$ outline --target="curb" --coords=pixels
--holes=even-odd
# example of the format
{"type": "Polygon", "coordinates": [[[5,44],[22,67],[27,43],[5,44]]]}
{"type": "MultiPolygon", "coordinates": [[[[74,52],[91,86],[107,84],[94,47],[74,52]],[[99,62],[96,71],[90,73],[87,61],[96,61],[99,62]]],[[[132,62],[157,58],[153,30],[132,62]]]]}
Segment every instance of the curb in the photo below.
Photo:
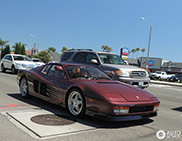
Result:
{"type": "Polygon", "coordinates": [[[166,85],[175,86],[182,87],[182,83],[177,83],[173,82],[175,83],[170,82],[160,81],[150,80],[150,83],[159,84],[166,85]]]}

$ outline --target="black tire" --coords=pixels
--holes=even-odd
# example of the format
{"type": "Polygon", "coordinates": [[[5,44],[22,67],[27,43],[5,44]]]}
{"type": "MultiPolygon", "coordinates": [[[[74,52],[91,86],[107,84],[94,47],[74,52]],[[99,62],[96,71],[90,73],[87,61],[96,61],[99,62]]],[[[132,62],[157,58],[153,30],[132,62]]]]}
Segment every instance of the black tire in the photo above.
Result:
{"type": "Polygon", "coordinates": [[[20,89],[20,93],[23,98],[25,98],[29,97],[28,85],[26,77],[23,77],[20,81],[19,87],[20,89]]]}
{"type": "Polygon", "coordinates": [[[6,68],[5,70],[3,63],[1,66],[1,70],[2,72],[6,72],[6,68]]]}
{"type": "Polygon", "coordinates": [[[81,117],[85,115],[85,108],[86,110],[85,106],[86,108],[85,103],[85,99],[82,93],[79,89],[74,88],[74,89],[71,90],[68,95],[66,103],[67,103],[67,108],[70,113],[74,116],[77,117],[81,117]]]}
{"type": "Polygon", "coordinates": [[[11,69],[12,73],[12,74],[16,74],[17,71],[16,70],[14,66],[13,65],[11,69]]]}

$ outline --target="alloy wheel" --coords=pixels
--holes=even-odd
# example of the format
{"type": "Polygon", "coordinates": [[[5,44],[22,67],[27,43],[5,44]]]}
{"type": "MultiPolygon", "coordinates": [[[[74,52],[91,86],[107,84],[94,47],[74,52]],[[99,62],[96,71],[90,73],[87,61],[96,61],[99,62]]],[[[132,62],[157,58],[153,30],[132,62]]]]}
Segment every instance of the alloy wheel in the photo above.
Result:
{"type": "Polygon", "coordinates": [[[77,116],[82,116],[84,112],[85,107],[84,100],[80,91],[76,90],[72,90],[74,91],[71,91],[68,97],[68,103],[67,101],[69,111],[72,115],[77,116]]]}

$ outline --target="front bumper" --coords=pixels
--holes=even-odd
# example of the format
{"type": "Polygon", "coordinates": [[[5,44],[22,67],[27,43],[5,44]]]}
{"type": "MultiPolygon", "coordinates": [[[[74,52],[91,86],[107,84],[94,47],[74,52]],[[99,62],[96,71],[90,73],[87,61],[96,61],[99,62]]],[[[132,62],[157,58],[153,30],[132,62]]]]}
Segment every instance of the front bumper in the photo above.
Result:
{"type": "Polygon", "coordinates": [[[148,78],[137,78],[123,77],[119,77],[119,79],[118,80],[125,83],[135,86],[137,86],[141,88],[145,88],[149,86],[150,78],[146,77],[148,78]]]}
{"type": "Polygon", "coordinates": [[[122,115],[114,116],[108,115],[100,113],[98,113],[88,110],[86,110],[86,114],[94,117],[97,118],[109,121],[128,121],[137,120],[144,119],[157,116],[157,112],[154,111],[154,112],[140,114],[132,115],[126,115],[120,116],[122,115]]]}

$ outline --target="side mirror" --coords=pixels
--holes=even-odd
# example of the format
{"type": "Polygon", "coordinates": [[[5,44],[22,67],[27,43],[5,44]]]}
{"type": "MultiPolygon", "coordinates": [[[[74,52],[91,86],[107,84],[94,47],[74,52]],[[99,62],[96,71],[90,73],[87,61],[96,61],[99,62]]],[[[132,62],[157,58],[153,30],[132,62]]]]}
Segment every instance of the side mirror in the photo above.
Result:
{"type": "Polygon", "coordinates": [[[98,64],[98,61],[96,59],[92,59],[91,62],[93,64],[98,64]]]}
{"type": "Polygon", "coordinates": [[[60,66],[55,66],[55,70],[60,71],[64,71],[62,67],[60,66]]]}
{"type": "Polygon", "coordinates": [[[115,72],[113,71],[104,71],[105,74],[111,78],[113,78],[113,75],[115,75],[115,72]]]}

